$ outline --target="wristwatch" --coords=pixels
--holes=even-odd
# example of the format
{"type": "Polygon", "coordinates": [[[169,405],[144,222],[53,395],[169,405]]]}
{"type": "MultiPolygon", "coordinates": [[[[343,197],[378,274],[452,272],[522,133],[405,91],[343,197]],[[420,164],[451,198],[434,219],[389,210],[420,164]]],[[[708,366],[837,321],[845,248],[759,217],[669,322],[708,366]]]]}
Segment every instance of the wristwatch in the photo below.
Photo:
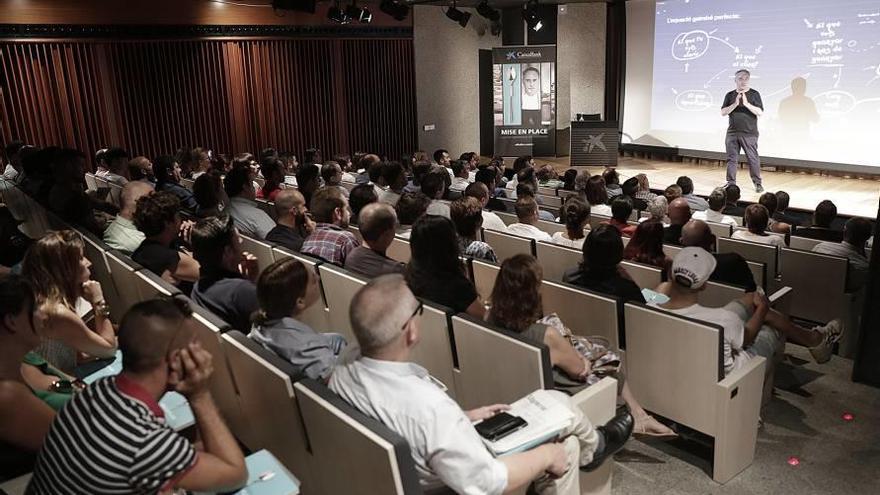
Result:
{"type": "Polygon", "coordinates": [[[93,304],[93,307],[96,314],[101,316],[105,318],[109,318],[110,314],[110,306],[103,300],[93,304]]]}

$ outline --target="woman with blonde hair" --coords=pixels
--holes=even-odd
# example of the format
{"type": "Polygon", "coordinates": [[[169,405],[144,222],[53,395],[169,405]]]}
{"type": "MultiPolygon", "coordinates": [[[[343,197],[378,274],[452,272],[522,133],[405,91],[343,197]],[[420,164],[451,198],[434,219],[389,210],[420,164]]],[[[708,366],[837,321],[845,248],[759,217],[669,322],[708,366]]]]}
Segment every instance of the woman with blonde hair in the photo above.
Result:
{"type": "Polygon", "coordinates": [[[49,233],[30,247],[23,260],[22,275],[31,282],[34,287],[37,306],[47,317],[42,343],[37,350],[47,361],[64,372],[72,373],[77,364],[77,351],[97,358],[110,358],[114,356],[117,345],[115,331],[109,318],[110,308],[104,299],[100,282],[90,280],[90,262],[84,255],[84,245],[78,234],[71,230],[65,230],[49,233]],[[81,298],[94,309],[94,328],[89,328],[77,312],[77,305],[81,298]]]}

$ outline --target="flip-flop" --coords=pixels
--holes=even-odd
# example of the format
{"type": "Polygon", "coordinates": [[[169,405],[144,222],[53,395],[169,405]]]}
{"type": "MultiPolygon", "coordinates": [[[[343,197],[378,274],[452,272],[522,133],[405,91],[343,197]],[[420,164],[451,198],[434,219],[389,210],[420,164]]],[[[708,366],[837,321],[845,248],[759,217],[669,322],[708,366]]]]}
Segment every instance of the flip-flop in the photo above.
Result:
{"type": "Polygon", "coordinates": [[[645,427],[648,422],[653,421],[662,425],[662,424],[650,415],[646,415],[646,416],[636,419],[633,431],[633,436],[640,437],[647,437],[661,439],[673,439],[678,437],[678,434],[671,430],[670,433],[656,433],[647,431],[645,427]]]}

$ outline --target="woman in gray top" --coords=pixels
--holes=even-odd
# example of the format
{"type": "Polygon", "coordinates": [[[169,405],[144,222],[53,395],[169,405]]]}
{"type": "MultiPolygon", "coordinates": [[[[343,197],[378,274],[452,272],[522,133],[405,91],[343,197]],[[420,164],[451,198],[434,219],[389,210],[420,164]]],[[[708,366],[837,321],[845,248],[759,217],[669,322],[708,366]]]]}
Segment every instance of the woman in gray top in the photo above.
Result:
{"type": "Polygon", "coordinates": [[[257,283],[257,296],[260,306],[249,337],[291,363],[302,376],[327,381],[338,357],[346,346],[346,340],[342,335],[331,333],[319,333],[296,318],[320,299],[320,289],[317,275],[299,260],[288,258],[273,263],[262,272],[257,283]]]}

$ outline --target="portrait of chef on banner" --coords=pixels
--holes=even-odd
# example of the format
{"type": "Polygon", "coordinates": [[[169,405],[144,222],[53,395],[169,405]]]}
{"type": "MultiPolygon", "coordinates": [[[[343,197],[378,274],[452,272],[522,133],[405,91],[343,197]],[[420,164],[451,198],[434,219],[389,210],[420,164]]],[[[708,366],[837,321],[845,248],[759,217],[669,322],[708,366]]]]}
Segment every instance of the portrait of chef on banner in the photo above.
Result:
{"type": "Polygon", "coordinates": [[[543,155],[555,153],[555,47],[531,46],[527,47],[507,47],[493,50],[493,93],[495,133],[495,154],[518,156],[525,154],[543,155]]]}

